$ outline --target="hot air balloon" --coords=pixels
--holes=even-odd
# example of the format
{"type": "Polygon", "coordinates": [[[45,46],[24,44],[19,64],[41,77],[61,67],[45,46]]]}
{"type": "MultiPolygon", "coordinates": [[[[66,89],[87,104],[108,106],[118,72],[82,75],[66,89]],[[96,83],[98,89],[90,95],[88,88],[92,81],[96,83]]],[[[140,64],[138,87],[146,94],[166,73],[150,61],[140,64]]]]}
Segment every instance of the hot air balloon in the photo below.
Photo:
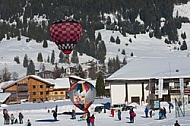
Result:
{"type": "Polygon", "coordinates": [[[58,49],[63,50],[61,51],[65,54],[70,54],[72,50],[73,50],[75,46],[78,42],[82,35],[82,28],[80,24],[76,21],[72,19],[68,19],[66,20],[60,20],[53,23],[50,27],[50,35],[52,39],[58,47],[58,49]]]}
{"type": "Polygon", "coordinates": [[[96,90],[94,86],[90,83],[86,81],[82,81],[81,83],[80,81],[76,83],[72,85],[73,86],[69,89],[69,93],[70,99],[75,106],[78,107],[78,108],[86,113],[88,113],[88,109],[90,106],[94,101],[96,94],[96,90]]]}

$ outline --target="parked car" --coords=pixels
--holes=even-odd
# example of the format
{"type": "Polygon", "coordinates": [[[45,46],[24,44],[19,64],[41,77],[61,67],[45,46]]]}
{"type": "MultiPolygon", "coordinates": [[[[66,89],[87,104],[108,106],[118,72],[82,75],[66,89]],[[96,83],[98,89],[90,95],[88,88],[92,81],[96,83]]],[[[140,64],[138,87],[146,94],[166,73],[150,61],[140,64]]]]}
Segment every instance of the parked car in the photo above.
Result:
{"type": "Polygon", "coordinates": [[[103,111],[101,110],[104,109],[104,106],[96,106],[94,111],[99,113],[103,111]]]}
{"type": "Polygon", "coordinates": [[[126,105],[122,107],[122,111],[125,111],[130,110],[134,108],[134,106],[128,106],[126,105]]]}

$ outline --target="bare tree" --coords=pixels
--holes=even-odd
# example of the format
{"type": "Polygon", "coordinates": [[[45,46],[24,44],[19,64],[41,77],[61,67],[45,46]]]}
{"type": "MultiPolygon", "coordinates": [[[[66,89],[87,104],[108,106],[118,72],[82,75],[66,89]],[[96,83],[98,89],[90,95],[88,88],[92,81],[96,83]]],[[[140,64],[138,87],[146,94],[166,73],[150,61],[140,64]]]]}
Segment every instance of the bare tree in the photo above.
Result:
{"type": "Polygon", "coordinates": [[[0,79],[3,81],[9,81],[11,78],[11,74],[6,67],[0,71],[0,79]]]}
{"type": "Polygon", "coordinates": [[[18,78],[18,73],[14,72],[12,74],[12,78],[13,80],[17,80],[18,78]]]}

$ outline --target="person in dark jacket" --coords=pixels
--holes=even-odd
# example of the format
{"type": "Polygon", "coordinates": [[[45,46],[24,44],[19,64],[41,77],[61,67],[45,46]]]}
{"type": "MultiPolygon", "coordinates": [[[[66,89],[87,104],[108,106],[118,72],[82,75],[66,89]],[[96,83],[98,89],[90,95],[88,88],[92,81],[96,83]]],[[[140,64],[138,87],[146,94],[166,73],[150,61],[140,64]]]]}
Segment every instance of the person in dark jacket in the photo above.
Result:
{"type": "Polygon", "coordinates": [[[71,116],[72,119],[76,119],[76,115],[75,110],[72,110],[71,114],[72,118],[71,116]]]}
{"type": "Polygon", "coordinates": [[[31,126],[31,123],[29,119],[28,118],[27,125],[27,126],[31,126]]]}
{"type": "Polygon", "coordinates": [[[121,120],[121,110],[118,110],[118,119],[121,120]]]}
{"type": "Polygon", "coordinates": [[[166,110],[164,106],[163,109],[163,118],[166,118],[166,110]]]}
{"type": "Polygon", "coordinates": [[[23,124],[23,119],[24,117],[22,113],[20,112],[18,116],[19,118],[19,123],[22,124],[23,124]]]}
{"type": "Polygon", "coordinates": [[[174,125],[175,126],[180,126],[178,122],[178,121],[177,119],[174,125]]]}
{"type": "Polygon", "coordinates": [[[88,111],[86,121],[87,122],[87,126],[90,126],[90,113],[88,111]]]}
{"type": "Polygon", "coordinates": [[[53,114],[54,120],[57,120],[57,112],[53,110],[53,114]]]}

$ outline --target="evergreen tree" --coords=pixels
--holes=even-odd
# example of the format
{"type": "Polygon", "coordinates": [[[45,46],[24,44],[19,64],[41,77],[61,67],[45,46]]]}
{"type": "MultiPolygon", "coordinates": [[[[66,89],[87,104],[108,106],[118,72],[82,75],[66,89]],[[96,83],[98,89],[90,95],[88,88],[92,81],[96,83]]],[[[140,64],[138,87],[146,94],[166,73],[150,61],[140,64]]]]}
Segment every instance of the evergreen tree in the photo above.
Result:
{"type": "Polygon", "coordinates": [[[77,63],[78,64],[79,63],[78,54],[77,56],[77,51],[75,50],[74,49],[71,57],[71,62],[73,63],[77,63]]]}
{"type": "Polygon", "coordinates": [[[115,40],[113,36],[110,37],[110,42],[116,43],[115,42],[115,40]]]}
{"type": "Polygon", "coordinates": [[[126,54],[124,48],[121,53],[121,54],[125,55],[126,54]]]}
{"type": "Polygon", "coordinates": [[[98,31],[98,35],[96,39],[97,41],[101,41],[102,39],[101,33],[99,32],[98,31]]]}
{"type": "Polygon", "coordinates": [[[98,76],[96,82],[96,86],[97,96],[104,96],[105,94],[105,90],[104,79],[102,75],[103,74],[98,74],[98,76]]]}
{"type": "Polygon", "coordinates": [[[27,74],[25,75],[35,75],[35,66],[32,60],[31,59],[27,68],[27,74]]]}
{"type": "Polygon", "coordinates": [[[27,68],[28,66],[28,58],[27,54],[25,54],[23,62],[23,67],[27,68]]]}
{"type": "Polygon", "coordinates": [[[54,69],[54,78],[60,78],[61,76],[61,69],[57,66],[57,62],[54,69]]]}
{"type": "Polygon", "coordinates": [[[14,72],[12,74],[12,78],[13,80],[17,80],[18,78],[18,73],[14,72]]]}
{"type": "Polygon", "coordinates": [[[186,33],[184,32],[185,33],[181,33],[181,37],[182,39],[186,39],[186,33]]]}
{"type": "Polygon", "coordinates": [[[186,41],[183,41],[182,46],[181,44],[180,50],[187,50],[187,46],[186,41]]]}
{"type": "Polygon", "coordinates": [[[15,58],[14,56],[14,61],[18,64],[20,64],[20,61],[18,56],[16,56],[15,58]]]}
{"type": "Polygon", "coordinates": [[[116,44],[120,44],[120,40],[118,36],[117,36],[116,40],[116,44]]]}
{"type": "Polygon", "coordinates": [[[127,63],[125,56],[123,59],[123,63],[122,61],[123,65],[124,65],[128,64],[127,63]]]}
{"type": "Polygon", "coordinates": [[[62,51],[60,51],[59,56],[59,63],[64,63],[64,55],[62,51]]]}
{"type": "Polygon", "coordinates": [[[45,48],[49,47],[48,46],[47,40],[44,40],[43,43],[43,47],[45,48]]]}
{"type": "Polygon", "coordinates": [[[51,59],[51,63],[54,64],[55,62],[55,54],[54,50],[52,50],[51,59]]]}
{"type": "Polygon", "coordinates": [[[49,64],[50,62],[50,58],[48,54],[47,61],[49,64]]]}
{"type": "Polygon", "coordinates": [[[100,61],[103,65],[105,58],[106,60],[106,47],[104,41],[99,41],[98,45],[95,47],[97,47],[96,56],[97,59],[100,60],[100,61]]]}
{"type": "Polygon", "coordinates": [[[43,62],[43,59],[41,51],[39,54],[38,52],[37,61],[39,62],[43,62]]]}

